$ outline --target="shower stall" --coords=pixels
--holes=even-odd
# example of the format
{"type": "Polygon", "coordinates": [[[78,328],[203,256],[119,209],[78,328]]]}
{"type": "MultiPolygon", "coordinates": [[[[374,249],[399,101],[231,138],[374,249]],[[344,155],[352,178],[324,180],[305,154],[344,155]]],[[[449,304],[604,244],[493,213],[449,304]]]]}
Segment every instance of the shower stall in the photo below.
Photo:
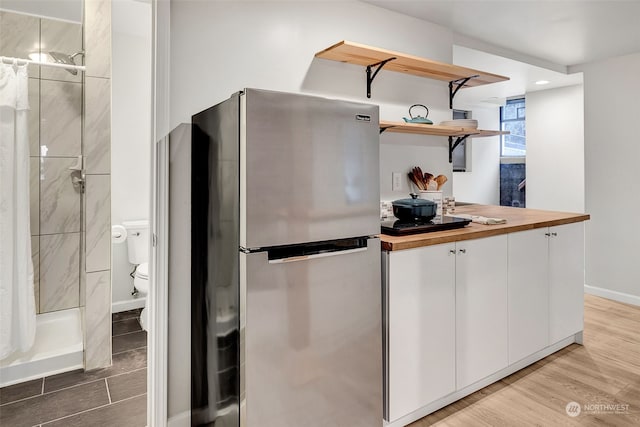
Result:
{"type": "MultiPolygon", "coordinates": [[[[96,44],[95,30],[87,28],[87,24],[98,25],[100,20],[86,15],[90,12],[85,6],[84,24],[41,17],[0,9],[0,57],[19,58],[18,65],[29,59],[28,99],[30,108],[28,114],[29,152],[29,197],[30,239],[34,277],[33,281],[36,313],[35,344],[27,351],[16,351],[0,361],[0,387],[80,368],[90,369],[107,366],[111,364],[110,255],[110,150],[110,82],[108,76],[98,79],[85,76],[84,53],[96,44]],[[106,107],[97,101],[106,100],[106,107]]],[[[106,54],[110,58],[110,45],[106,54]]]]}

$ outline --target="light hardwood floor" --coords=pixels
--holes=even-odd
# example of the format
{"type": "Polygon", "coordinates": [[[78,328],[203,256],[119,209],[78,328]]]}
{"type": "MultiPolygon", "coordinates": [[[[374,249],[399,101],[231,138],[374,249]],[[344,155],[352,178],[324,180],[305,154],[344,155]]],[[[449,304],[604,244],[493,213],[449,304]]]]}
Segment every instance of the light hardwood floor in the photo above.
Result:
{"type": "Polygon", "coordinates": [[[410,425],[411,427],[442,426],[599,426],[640,426],[640,307],[625,304],[585,294],[584,346],[573,344],[528,367],[434,413],[410,425]],[[581,404],[581,413],[576,417],[568,416],[565,409],[569,401],[581,404]],[[619,413],[615,413],[612,409],[590,405],[618,405],[619,413]]]}

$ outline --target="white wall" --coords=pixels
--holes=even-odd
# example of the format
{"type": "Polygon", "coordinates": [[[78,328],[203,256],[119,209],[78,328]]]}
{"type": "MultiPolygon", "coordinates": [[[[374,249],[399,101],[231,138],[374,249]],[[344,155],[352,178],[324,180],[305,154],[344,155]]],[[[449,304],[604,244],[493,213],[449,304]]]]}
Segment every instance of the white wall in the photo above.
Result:
{"type": "Polygon", "coordinates": [[[578,85],[561,88],[532,92],[525,95],[526,111],[527,153],[526,158],[526,204],[527,208],[574,212],[584,212],[584,130],[583,85],[578,85]]]}
{"type": "MultiPolygon", "coordinates": [[[[467,162],[468,170],[464,172],[453,172],[453,194],[457,201],[470,202],[495,205],[499,205],[500,197],[500,136],[470,139],[470,145],[467,149],[467,162]]],[[[499,108],[484,108],[476,106],[470,106],[456,105],[456,107],[472,111],[472,118],[478,120],[480,129],[500,129],[499,108]]]]}
{"type": "MultiPolygon", "coordinates": [[[[149,219],[150,168],[151,82],[151,4],[132,0],[119,0],[112,3],[112,125],[111,162],[112,191],[111,198],[112,224],[120,224],[126,220],[149,219]]],[[[125,303],[133,301],[131,294],[134,280],[129,276],[132,266],[128,261],[126,242],[112,244],[112,299],[115,311],[133,308],[125,303]]]]}
{"type": "Polygon", "coordinates": [[[633,128],[640,118],[640,104],[637,99],[640,92],[640,53],[629,55],[572,68],[570,72],[583,71],[584,75],[585,181],[585,211],[591,215],[591,220],[586,223],[586,276],[587,290],[602,295],[640,305],[640,268],[638,244],[640,240],[640,229],[636,225],[640,204],[640,193],[635,186],[640,180],[640,169],[637,164],[640,157],[640,138],[633,128]]]}
{"type": "Polygon", "coordinates": [[[380,171],[380,180],[381,200],[390,201],[402,198],[408,198],[410,192],[418,192],[417,188],[412,184],[407,175],[408,170],[413,166],[419,166],[424,172],[428,172],[436,176],[441,174],[447,176],[447,181],[442,189],[444,196],[452,195],[452,169],[448,162],[448,143],[446,138],[425,138],[420,135],[410,135],[388,132],[381,134],[380,156],[381,160],[380,171]],[[398,191],[392,191],[392,176],[393,172],[400,172],[402,176],[402,188],[398,191]]]}
{"type": "Polygon", "coordinates": [[[261,2],[178,1],[171,4],[171,128],[190,119],[191,115],[227,98],[234,92],[249,87],[295,92],[314,93],[384,105],[382,117],[397,119],[407,115],[407,109],[412,103],[421,102],[432,108],[432,115],[438,120],[449,118],[446,83],[389,72],[381,71],[373,84],[373,96],[369,101],[365,95],[365,71],[363,67],[313,58],[314,54],[344,39],[450,62],[452,57],[452,32],[442,27],[362,3],[349,1],[261,2]]]}
{"type": "MultiPolygon", "coordinates": [[[[401,121],[408,113],[408,106],[420,102],[430,108],[429,118],[437,122],[451,118],[448,106],[448,91],[446,83],[381,70],[373,83],[372,98],[366,99],[365,71],[364,67],[313,58],[315,53],[343,39],[450,62],[452,57],[452,32],[445,28],[358,2],[312,2],[173,2],[171,8],[171,129],[181,122],[188,122],[191,115],[223,100],[244,87],[254,87],[292,92],[308,93],[381,105],[381,119],[401,121]]],[[[413,165],[436,174],[445,174],[450,179],[443,190],[450,194],[452,177],[448,156],[441,154],[447,142],[443,137],[417,137],[387,133],[380,136],[383,144],[401,145],[407,143],[407,147],[395,149],[382,145],[381,150],[381,198],[391,200],[407,196],[409,188],[407,179],[402,191],[391,192],[391,171],[407,173],[413,165]]]]}

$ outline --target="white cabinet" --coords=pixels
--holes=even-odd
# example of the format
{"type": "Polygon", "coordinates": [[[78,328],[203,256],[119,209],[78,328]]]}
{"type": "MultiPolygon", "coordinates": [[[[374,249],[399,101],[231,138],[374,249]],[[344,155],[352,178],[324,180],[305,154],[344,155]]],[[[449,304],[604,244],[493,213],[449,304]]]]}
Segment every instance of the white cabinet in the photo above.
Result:
{"type": "Polygon", "coordinates": [[[385,288],[387,293],[386,303],[388,332],[386,374],[386,418],[392,421],[454,391],[455,385],[455,244],[444,244],[414,249],[384,253],[383,266],[388,267],[385,288]]]}
{"type": "Polygon", "coordinates": [[[456,355],[457,389],[461,389],[508,366],[507,257],[507,235],[457,242],[456,270],[456,355]]]}
{"type": "Polygon", "coordinates": [[[386,418],[393,421],[507,366],[507,235],[384,253],[387,328],[386,393],[386,418]]]}
{"type": "Polygon", "coordinates": [[[549,333],[550,345],[583,330],[584,290],[584,223],[580,222],[548,228],[550,235],[549,244],[549,310],[550,328],[549,333]]]}
{"type": "Polygon", "coordinates": [[[478,381],[495,374],[503,377],[513,372],[511,365],[537,353],[539,357],[558,349],[549,347],[583,330],[584,240],[584,226],[581,222],[546,228],[541,228],[490,237],[389,252],[383,252],[383,278],[385,294],[385,418],[393,425],[403,425],[478,389],[478,381]]]}
{"type": "Polygon", "coordinates": [[[509,364],[514,363],[549,345],[549,232],[547,227],[508,234],[509,251],[508,272],[509,345],[509,364]]]}
{"type": "Polygon", "coordinates": [[[581,331],[583,327],[584,251],[584,226],[582,222],[509,234],[509,263],[508,268],[509,304],[509,364],[514,363],[550,345],[581,331]]]}

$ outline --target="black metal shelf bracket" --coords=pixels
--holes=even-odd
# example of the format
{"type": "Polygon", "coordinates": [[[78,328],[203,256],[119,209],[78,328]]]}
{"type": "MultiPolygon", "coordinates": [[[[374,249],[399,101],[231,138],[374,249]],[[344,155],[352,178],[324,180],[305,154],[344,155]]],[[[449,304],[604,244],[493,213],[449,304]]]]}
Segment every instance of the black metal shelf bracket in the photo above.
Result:
{"type": "Polygon", "coordinates": [[[470,79],[479,77],[479,75],[474,75],[468,77],[455,80],[449,82],[449,108],[452,109],[453,107],[453,100],[455,96],[459,89],[465,86],[470,79]],[[453,88],[455,84],[455,89],[453,88]]]}
{"type": "Polygon", "coordinates": [[[366,67],[367,79],[367,98],[371,98],[371,84],[375,78],[378,73],[383,67],[387,62],[397,59],[396,57],[392,57],[374,64],[369,65],[366,67]],[[372,75],[372,67],[377,67],[375,70],[372,75]]]}
{"type": "Polygon", "coordinates": [[[468,135],[458,136],[454,143],[453,138],[453,136],[449,136],[448,138],[449,146],[449,163],[452,163],[453,152],[456,147],[470,136],[470,134],[466,134],[468,135]]]}
{"type": "Polygon", "coordinates": [[[388,128],[389,127],[383,127],[385,128],[380,128],[379,130],[379,134],[381,134],[385,132],[388,128]]]}

